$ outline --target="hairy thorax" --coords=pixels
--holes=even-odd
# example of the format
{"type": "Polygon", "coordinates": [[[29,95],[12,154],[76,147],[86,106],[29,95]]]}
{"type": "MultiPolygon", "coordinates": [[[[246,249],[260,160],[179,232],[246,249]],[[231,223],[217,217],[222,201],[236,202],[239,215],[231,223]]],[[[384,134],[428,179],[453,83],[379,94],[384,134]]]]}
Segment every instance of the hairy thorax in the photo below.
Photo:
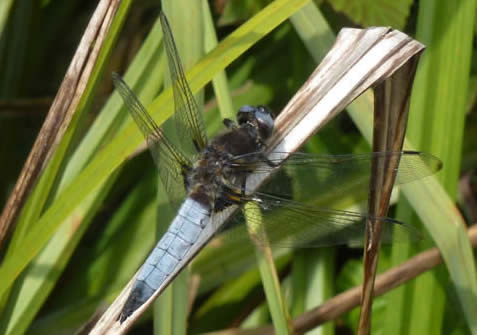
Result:
{"type": "Polygon", "coordinates": [[[252,160],[247,155],[261,150],[261,145],[256,136],[253,136],[253,130],[246,127],[242,127],[233,129],[224,134],[217,137],[204,149],[186,179],[186,184],[189,195],[204,205],[215,210],[222,210],[230,205],[238,202],[238,197],[243,189],[244,183],[246,176],[251,170],[244,169],[242,163],[238,169],[237,164],[252,160]],[[243,159],[239,157],[246,155],[243,159]]]}

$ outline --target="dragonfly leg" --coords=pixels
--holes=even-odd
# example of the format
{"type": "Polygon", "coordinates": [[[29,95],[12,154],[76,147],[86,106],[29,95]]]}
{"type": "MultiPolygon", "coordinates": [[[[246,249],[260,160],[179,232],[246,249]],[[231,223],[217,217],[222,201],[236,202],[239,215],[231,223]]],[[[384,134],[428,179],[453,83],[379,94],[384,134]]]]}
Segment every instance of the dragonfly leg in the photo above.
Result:
{"type": "Polygon", "coordinates": [[[243,176],[241,186],[241,198],[244,199],[246,194],[246,180],[245,176],[243,176]]]}
{"type": "Polygon", "coordinates": [[[196,141],[198,140],[194,140],[193,141],[192,140],[194,147],[197,152],[201,152],[201,148],[198,142],[196,141]]]}
{"type": "Polygon", "coordinates": [[[232,205],[238,205],[243,204],[244,187],[241,186],[240,188],[228,186],[229,185],[222,184],[219,193],[220,194],[214,201],[214,211],[221,211],[228,207],[232,205]]]}
{"type": "Polygon", "coordinates": [[[233,121],[227,118],[226,118],[224,119],[223,120],[223,124],[224,124],[226,128],[230,129],[234,129],[238,128],[238,125],[233,121]]]}
{"type": "Polygon", "coordinates": [[[268,159],[265,154],[261,153],[260,154],[260,158],[270,167],[275,168],[280,166],[280,164],[278,163],[276,163],[268,159]]]}

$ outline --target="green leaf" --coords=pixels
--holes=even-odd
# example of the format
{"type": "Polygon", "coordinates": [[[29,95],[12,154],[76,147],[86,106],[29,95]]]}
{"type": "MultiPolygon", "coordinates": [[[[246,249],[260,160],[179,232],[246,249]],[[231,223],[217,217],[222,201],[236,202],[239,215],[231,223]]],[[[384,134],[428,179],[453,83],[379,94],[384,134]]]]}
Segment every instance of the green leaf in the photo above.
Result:
{"type": "MultiPolygon", "coordinates": [[[[410,288],[403,288],[400,293],[407,299],[397,296],[392,309],[398,308],[403,313],[388,312],[388,326],[389,333],[397,330],[404,317],[408,327],[402,330],[407,333],[432,334],[441,333],[444,326],[445,307],[449,298],[446,294],[445,285],[450,276],[471,332],[477,334],[477,302],[474,298],[477,294],[477,280],[474,257],[466,233],[466,229],[453,204],[460,172],[462,142],[467,108],[467,92],[471,59],[473,32],[467,28],[474,23],[476,2],[472,0],[457,3],[442,1],[437,4],[433,1],[424,1],[420,3],[417,26],[417,38],[428,45],[428,50],[423,54],[421,65],[417,73],[412,98],[408,135],[415,145],[440,157],[444,163],[444,170],[437,176],[443,186],[441,188],[434,179],[428,182],[430,194],[412,184],[403,189],[410,202],[403,201],[399,208],[399,214],[415,224],[420,224],[410,208],[409,203],[414,204],[418,196],[428,203],[420,211],[413,205],[443,256],[449,273],[441,267],[418,278],[413,286],[413,295],[409,293],[410,288]],[[429,309],[426,301],[432,301],[432,309],[429,309]],[[425,220],[423,216],[430,218],[432,222],[425,220]],[[445,198],[447,203],[439,202],[445,198]]],[[[431,245],[424,244],[415,249],[407,250],[396,249],[396,258],[403,258],[401,254],[414,253],[431,245]]]]}
{"type": "Polygon", "coordinates": [[[30,25],[33,20],[33,15],[35,11],[35,3],[27,0],[17,0],[15,4],[11,1],[2,1],[0,8],[0,46],[0,74],[1,81],[0,84],[0,97],[11,99],[21,93],[22,79],[25,74],[24,72],[28,57],[29,38],[32,33],[29,28],[30,25]]]}
{"type": "Polygon", "coordinates": [[[365,0],[357,1],[335,0],[331,0],[330,3],[336,11],[342,12],[349,17],[355,22],[365,27],[376,26],[390,26],[396,29],[403,29],[405,25],[410,12],[411,5],[413,4],[413,0],[402,0],[398,1],[390,0],[365,0]]]}
{"type": "MultiPolygon", "coordinates": [[[[190,329],[191,333],[200,333],[226,327],[236,319],[237,315],[237,310],[257,302],[257,295],[262,293],[263,289],[260,274],[256,266],[252,268],[240,275],[224,282],[199,308],[193,316],[190,329]]],[[[283,270],[285,266],[290,262],[290,257],[285,256],[276,259],[276,266],[278,271],[283,270]]]]}
{"type": "MultiPolygon", "coordinates": [[[[235,115],[226,75],[225,71],[220,71],[215,77],[212,82],[216,99],[222,119],[228,118],[233,119],[235,115]]],[[[204,17],[204,28],[205,34],[204,41],[205,51],[208,52],[217,46],[217,37],[214,28],[209,6],[207,1],[202,0],[202,10],[204,17]]]]}
{"type": "MultiPolygon", "coordinates": [[[[29,334],[51,334],[51,329],[55,329],[56,334],[71,334],[87,322],[98,308],[102,304],[111,302],[136,271],[139,264],[143,261],[156,241],[153,224],[157,207],[157,203],[154,197],[156,189],[157,176],[149,172],[129,193],[126,199],[120,203],[117,210],[109,221],[103,233],[98,235],[94,244],[87,248],[82,248],[74,254],[68,272],[68,277],[63,281],[61,286],[56,288],[55,294],[49,301],[48,313],[39,317],[30,328],[29,334]]],[[[125,177],[123,172],[120,177],[125,177]]],[[[167,199],[163,198],[162,203],[167,199]]]]}
{"type": "MultiPolygon", "coordinates": [[[[259,270],[272,320],[277,334],[290,334],[294,331],[290,327],[290,317],[288,311],[287,305],[283,297],[281,290],[277,272],[274,263],[270,245],[257,246],[255,248],[255,253],[259,270]]],[[[255,203],[247,203],[245,206],[245,214],[247,222],[247,228],[252,241],[256,240],[257,236],[262,235],[262,240],[266,239],[265,230],[261,222],[249,222],[249,216],[256,218],[261,218],[260,208],[255,203]]]]}
{"type": "Polygon", "coordinates": [[[14,3],[14,0],[5,0],[0,3],[0,36],[2,36],[6,26],[8,18],[11,12],[12,7],[14,3]]]}
{"type": "Polygon", "coordinates": [[[227,25],[236,23],[245,20],[249,17],[254,15],[258,13],[269,1],[261,0],[246,0],[244,1],[229,1],[225,3],[225,7],[221,16],[219,20],[219,25],[227,25]]]}
{"type": "MultiPolygon", "coordinates": [[[[446,112],[435,111],[438,106],[446,110],[454,115],[456,108],[465,108],[465,94],[463,101],[460,92],[467,92],[468,60],[469,51],[461,47],[455,47],[455,41],[462,39],[466,49],[471,45],[470,40],[469,22],[473,22],[474,6],[475,1],[471,0],[460,6],[455,7],[446,1],[450,9],[440,6],[432,7],[431,0],[428,4],[444,17],[450,19],[449,10],[455,10],[459,17],[452,17],[452,34],[437,29],[443,29],[442,19],[435,19],[435,30],[429,29],[429,24],[422,22],[422,31],[435,37],[436,44],[429,40],[431,50],[436,53],[437,63],[427,63],[423,59],[422,74],[418,71],[414,95],[422,91],[421,106],[417,107],[413,103],[410,113],[409,128],[417,127],[416,132],[425,137],[428,142],[438,145],[437,137],[447,145],[447,153],[458,156],[461,151],[455,148],[461,145],[457,142],[462,135],[462,115],[448,117],[446,121],[438,121],[446,112]],[[453,125],[456,129],[440,130],[433,134],[426,132],[435,127],[430,127],[430,120],[443,124],[453,125]],[[426,88],[418,88],[420,78],[433,93],[426,93],[426,88]],[[449,78],[441,78],[442,70],[436,72],[436,68],[446,69],[449,78]],[[443,35],[448,36],[449,47],[440,43],[443,35]],[[451,54],[439,61],[439,51],[451,54]],[[452,141],[441,134],[452,134],[452,141]],[[442,86],[442,92],[433,91],[442,86]],[[449,98],[449,92],[454,92],[453,98],[449,98]],[[462,54],[467,55],[461,62],[462,54]],[[455,83],[463,84],[460,88],[455,83]],[[436,102],[438,96],[442,101],[436,102]],[[438,82],[443,84],[437,86],[438,82]]],[[[470,298],[477,296],[475,267],[472,252],[466,236],[462,220],[451,201],[437,182],[436,177],[429,177],[425,182],[413,183],[404,187],[404,193],[412,206],[439,247],[444,253],[444,258],[454,284],[459,293],[459,298],[465,312],[469,324],[472,328],[476,320],[469,315],[476,314],[475,299],[470,298]]],[[[325,50],[312,47],[316,45],[325,45],[331,33],[318,11],[312,9],[310,5],[300,13],[304,17],[301,24],[294,24],[302,37],[308,37],[304,41],[317,62],[323,57],[325,50]],[[305,23],[316,21],[315,25],[305,23]]],[[[372,96],[365,94],[348,107],[351,117],[367,140],[371,140],[372,119],[370,113],[365,112],[372,110],[372,96]]],[[[412,312],[409,306],[415,303],[401,298],[402,306],[396,301],[390,303],[389,314],[398,321],[387,323],[386,333],[400,332],[398,325],[407,325],[406,316],[402,313],[396,313],[396,309],[411,313],[416,319],[426,323],[419,312],[412,312]]],[[[420,293],[416,292],[416,300],[425,305],[421,309],[432,313],[425,303],[434,299],[432,291],[427,299],[423,299],[420,293]]],[[[455,178],[458,173],[459,157],[448,158],[453,166],[450,170],[455,178]]],[[[428,316],[429,325],[436,325],[434,317],[428,316]]],[[[444,160],[444,170],[446,170],[447,158],[438,154],[444,160]]],[[[404,246],[399,245],[394,247],[397,251],[404,246]]],[[[399,257],[401,261],[409,256],[399,257]]],[[[431,13],[430,9],[421,13],[431,13]]],[[[418,149],[426,149],[421,144],[418,149]]],[[[409,222],[404,216],[399,218],[409,222]]],[[[431,153],[438,153],[431,148],[431,153]]],[[[409,144],[406,148],[413,149],[409,144]]]]}
{"type": "MultiPolygon", "coordinates": [[[[177,0],[173,1],[162,1],[162,9],[164,13],[168,17],[182,64],[185,71],[194,64],[203,56],[204,48],[202,41],[203,32],[202,11],[202,3],[198,1],[192,3],[186,0],[180,1],[177,0]]],[[[187,268],[181,272],[158,299],[154,305],[154,334],[169,334],[186,334],[186,329],[189,305],[189,272],[187,268]]],[[[165,231],[158,226],[165,223],[158,220],[164,216],[158,212],[157,231],[157,237],[160,238],[165,231]]],[[[195,98],[202,109],[203,95],[201,94],[195,98]]],[[[170,83],[170,77],[168,73],[165,81],[170,83]]]]}

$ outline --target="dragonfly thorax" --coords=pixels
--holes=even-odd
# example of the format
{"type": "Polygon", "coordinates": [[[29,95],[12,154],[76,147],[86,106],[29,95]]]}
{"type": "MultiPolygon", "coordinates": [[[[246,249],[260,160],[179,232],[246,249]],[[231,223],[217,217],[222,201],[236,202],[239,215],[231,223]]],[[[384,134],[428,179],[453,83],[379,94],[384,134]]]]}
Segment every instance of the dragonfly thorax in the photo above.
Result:
{"type": "Polygon", "coordinates": [[[265,148],[265,141],[273,131],[273,120],[269,111],[263,106],[254,107],[250,106],[244,106],[239,111],[237,118],[239,125],[228,123],[229,130],[215,138],[203,151],[186,178],[186,185],[189,195],[212,210],[219,211],[233,204],[242,204],[245,189],[245,182],[247,175],[253,171],[258,161],[263,161],[263,152],[265,148]]]}

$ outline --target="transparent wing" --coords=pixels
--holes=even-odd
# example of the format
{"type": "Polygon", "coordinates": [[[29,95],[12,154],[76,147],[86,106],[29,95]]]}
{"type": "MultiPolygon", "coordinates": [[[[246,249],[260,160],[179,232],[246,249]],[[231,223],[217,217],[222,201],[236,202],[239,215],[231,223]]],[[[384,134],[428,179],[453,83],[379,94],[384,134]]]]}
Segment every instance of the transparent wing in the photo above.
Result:
{"type": "Polygon", "coordinates": [[[357,200],[366,200],[369,192],[371,165],[374,159],[381,164],[396,159],[400,160],[396,184],[408,183],[431,175],[441,169],[442,164],[439,159],[427,153],[415,152],[379,152],[375,153],[336,155],[327,155],[304,153],[292,153],[284,164],[279,164],[284,153],[278,153],[270,159],[265,159],[261,153],[253,153],[235,158],[229,164],[239,171],[251,171],[265,173],[284,168],[281,172],[286,171],[286,177],[281,173],[275,176],[263,189],[274,194],[256,191],[251,200],[252,206],[244,206],[244,215],[234,221],[221,237],[228,241],[247,243],[250,237],[244,224],[246,217],[250,224],[262,227],[264,234],[258,234],[255,239],[260,245],[267,239],[272,246],[299,247],[317,247],[343,244],[362,245],[364,241],[366,218],[383,223],[382,239],[384,243],[395,241],[412,241],[421,239],[421,234],[412,227],[387,217],[372,218],[365,214],[353,212],[321,208],[320,204],[326,204],[349,197],[357,200]],[[296,195],[301,199],[313,199],[313,205],[291,200],[292,195],[296,195]],[[316,193],[322,194],[317,198],[316,193]]]}
{"type": "Polygon", "coordinates": [[[239,215],[219,236],[224,242],[245,243],[250,243],[250,237],[245,224],[245,217],[249,225],[258,232],[254,236],[253,240],[260,245],[270,244],[271,246],[303,248],[308,247],[321,247],[345,244],[352,246],[363,246],[365,237],[366,219],[377,221],[383,224],[382,243],[399,242],[410,242],[422,239],[421,233],[412,227],[387,217],[372,218],[365,214],[347,211],[324,209],[272,195],[261,193],[257,193],[254,200],[252,200],[252,206],[244,206],[243,215],[239,215]]]}
{"type": "MultiPolygon", "coordinates": [[[[291,153],[288,159],[280,165],[281,157],[285,156],[285,153],[275,153],[271,159],[265,159],[261,153],[253,153],[235,158],[230,164],[235,169],[248,171],[252,170],[258,173],[268,173],[276,169],[284,168],[287,174],[294,178],[294,191],[305,192],[310,189],[319,189],[331,194],[340,193],[342,188],[348,189],[351,184],[356,189],[360,189],[364,196],[368,195],[372,161],[375,160],[379,163],[385,163],[396,159],[400,161],[396,181],[396,185],[412,182],[434,174],[442,168],[442,162],[436,157],[427,153],[411,151],[401,152],[381,152],[357,154],[329,155],[306,153],[291,153]]],[[[280,183],[274,188],[272,183],[266,190],[273,193],[286,194],[291,194],[281,189],[280,183]]]]}
{"type": "Polygon", "coordinates": [[[149,148],[158,170],[161,181],[169,197],[170,202],[175,205],[181,201],[185,196],[184,175],[191,167],[191,162],[166,138],[158,125],[157,125],[141,103],[128,86],[117,73],[113,73],[113,82],[117,90],[123,99],[126,106],[129,112],[146,139],[149,148]]]}
{"type": "Polygon", "coordinates": [[[181,142],[182,147],[192,152],[190,148],[192,143],[194,151],[201,152],[207,144],[207,139],[202,114],[186,80],[180,59],[174,40],[170,26],[165,15],[161,11],[160,18],[163,33],[169,68],[173,90],[175,111],[175,117],[178,140],[181,142]]]}

